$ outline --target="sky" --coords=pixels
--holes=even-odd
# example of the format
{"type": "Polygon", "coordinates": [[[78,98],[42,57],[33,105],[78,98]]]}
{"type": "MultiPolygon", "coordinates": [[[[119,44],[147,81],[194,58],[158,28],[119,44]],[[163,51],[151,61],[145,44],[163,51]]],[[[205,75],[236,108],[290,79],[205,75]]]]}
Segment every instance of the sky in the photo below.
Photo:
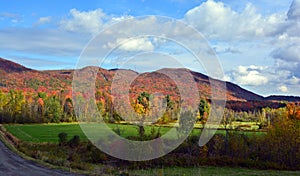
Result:
{"type": "Polygon", "coordinates": [[[89,1],[75,0],[71,1],[57,0],[51,0],[38,1],[28,0],[23,2],[14,0],[8,1],[0,0],[0,57],[19,63],[27,67],[40,70],[59,69],[73,69],[82,55],[93,39],[97,38],[104,41],[111,41],[101,45],[103,50],[97,50],[99,53],[110,50],[110,55],[100,66],[108,69],[118,67],[122,67],[140,71],[146,71],[154,69],[153,65],[164,67],[186,67],[193,70],[205,73],[205,66],[199,66],[194,63],[193,55],[185,48],[181,47],[171,38],[164,38],[163,32],[168,30],[167,22],[158,20],[162,16],[177,20],[198,31],[204,37],[197,43],[193,37],[185,28],[179,29],[180,37],[176,36],[174,30],[172,35],[179,40],[190,40],[195,46],[192,50],[198,46],[211,48],[221,64],[224,74],[221,79],[235,83],[246,89],[265,96],[272,95],[289,95],[300,96],[300,32],[300,0],[160,0],[133,0],[89,1]],[[126,41],[126,35],[131,36],[134,32],[151,30],[161,28],[162,36],[132,38],[126,41]],[[128,19],[139,22],[137,26],[129,26],[121,22],[128,19]],[[113,38],[108,31],[115,31],[113,38]],[[113,25],[118,29],[111,30],[113,25]],[[171,57],[177,58],[173,62],[171,57]]]}

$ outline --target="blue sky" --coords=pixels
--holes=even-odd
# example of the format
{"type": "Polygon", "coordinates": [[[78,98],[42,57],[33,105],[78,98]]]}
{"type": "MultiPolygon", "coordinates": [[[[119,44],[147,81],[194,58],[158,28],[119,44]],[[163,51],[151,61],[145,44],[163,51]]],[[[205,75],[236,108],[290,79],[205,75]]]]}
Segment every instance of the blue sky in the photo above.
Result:
{"type": "MultiPolygon", "coordinates": [[[[29,0],[25,2],[19,1],[8,1],[0,0],[0,57],[20,63],[28,67],[41,70],[50,69],[66,69],[75,68],[79,56],[89,41],[101,31],[124,19],[134,19],[139,16],[154,15],[170,17],[181,21],[201,32],[217,55],[223,68],[224,74],[224,80],[228,80],[257,93],[264,95],[278,94],[291,95],[300,95],[300,35],[300,0],[222,0],[137,0],[87,1],[77,0],[69,1],[53,0],[37,1],[29,0]]],[[[153,39],[142,38],[130,41],[131,47],[123,47],[123,51],[132,50],[132,46],[139,46],[141,50],[149,52],[157,49],[158,45],[166,42],[155,43],[153,39]]],[[[188,55],[180,58],[186,67],[202,72],[203,68],[195,67],[188,59],[188,55]]],[[[139,56],[139,63],[149,63],[150,56],[144,57],[139,56]]],[[[108,62],[103,65],[107,68],[112,68],[120,65],[108,62]]],[[[169,53],[177,47],[168,47],[164,50],[169,53]]],[[[130,62],[127,67],[133,69],[138,66],[130,62]]],[[[122,41],[120,36],[116,41],[122,41]]]]}

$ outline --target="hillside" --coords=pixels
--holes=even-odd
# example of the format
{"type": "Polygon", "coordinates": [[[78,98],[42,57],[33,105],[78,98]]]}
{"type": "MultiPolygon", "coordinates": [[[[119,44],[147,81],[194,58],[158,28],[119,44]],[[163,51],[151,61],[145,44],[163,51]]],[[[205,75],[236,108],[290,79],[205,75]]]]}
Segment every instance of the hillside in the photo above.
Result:
{"type": "Polygon", "coordinates": [[[6,60],[2,58],[0,58],[0,70],[1,70],[7,73],[17,72],[30,71],[32,70],[21,65],[8,60],[6,60]]]}
{"type": "MultiPolygon", "coordinates": [[[[22,90],[33,93],[41,91],[50,93],[64,91],[70,92],[74,70],[54,70],[38,71],[28,68],[16,63],[0,58],[0,90],[6,92],[11,89],[22,90]]],[[[130,88],[131,96],[135,96],[143,91],[146,91],[151,93],[160,92],[164,94],[168,94],[175,97],[179,95],[179,92],[174,81],[161,72],[169,72],[179,77],[185,73],[183,72],[190,72],[197,84],[199,90],[200,96],[205,98],[210,99],[210,94],[209,77],[203,74],[185,69],[163,69],[156,72],[138,74],[138,73],[131,70],[122,70],[123,74],[129,77],[135,76],[137,77],[132,83],[130,88]]],[[[246,90],[235,84],[226,81],[227,90],[226,94],[227,96],[227,100],[234,101],[254,101],[271,100],[282,101],[280,100],[289,101],[299,101],[300,97],[273,96],[265,98],[250,91],[246,90]]],[[[96,87],[99,92],[109,92],[111,88],[111,85],[114,79],[114,76],[118,69],[107,70],[100,67],[97,76],[96,87]]]]}

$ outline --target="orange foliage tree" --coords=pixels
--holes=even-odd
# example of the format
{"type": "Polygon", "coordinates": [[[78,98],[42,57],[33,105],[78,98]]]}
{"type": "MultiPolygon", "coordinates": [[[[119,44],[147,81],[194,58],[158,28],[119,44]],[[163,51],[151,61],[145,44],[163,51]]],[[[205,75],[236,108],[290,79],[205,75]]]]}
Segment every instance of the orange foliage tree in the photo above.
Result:
{"type": "Polygon", "coordinates": [[[300,104],[298,103],[288,103],[286,107],[287,113],[287,118],[294,120],[296,119],[300,120],[300,104]]]}

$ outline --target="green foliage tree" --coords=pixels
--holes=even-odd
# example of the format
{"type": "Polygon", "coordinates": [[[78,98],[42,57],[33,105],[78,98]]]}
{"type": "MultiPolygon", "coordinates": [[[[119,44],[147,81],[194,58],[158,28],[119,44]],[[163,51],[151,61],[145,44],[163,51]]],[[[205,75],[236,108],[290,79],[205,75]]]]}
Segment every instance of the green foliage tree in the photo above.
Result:
{"type": "Polygon", "coordinates": [[[200,119],[199,119],[202,123],[203,124],[205,123],[209,114],[210,108],[210,106],[206,99],[202,98],[200,101],[198,108],[200,116],[200,119]]]}
{"type": "Polygon", "coordinates": [[[25,102],[25,101],[24,97],[23,92],[20,91],[10,90],[8,94],[8,102],[5,107],[7,110],[10,118],[10,122],[17,122],[17,119],[21,117],[22,111],[22,107],[25,102]]]}
{"type": "Polygon", "coordinates": [[[0,91],[0,123],[3,123],[5,119],[4,120],[5,116],[5,107],[8,103],[8,99],[7,95],[3,93],[0,91]]]}
{"type": "Polygon", "coordinates": [[[137,99],[139,104],[141,104],[143,106],[145,114],[150,108],[150,99],[151,95],[149,93],[143,92],[138,96],[138,97],[137,99]]]}
{"type": "Polygon", "coordinates": [[[48,117],[49,118],[51,122],[55,122],[56,123],[60,122],[60,120],[62,116],[63,112],[62,114],[62,108],[60,102],[60,100],[54,95],[51,96],[47,98],[46,98],[45,102],[45,106],[46,112],[45,110],[46,117],[48,117]]]}
{"type": "Polygon", "coordinates": [[[60,97],[55,94],[49,96],[44,92],[39,92],[36,94],[27,92],[26,94],[22,91],[11,90],[7,93],[3,93],[5,92],[0,91],[0,123],[34,123],[57,122],[68,121],[66,122],[76,121],[75,117],[74,110],[71,97],[66,99],[67,100],[61,101],[62,97],[60,97]]]}
{"type": "Polygon", "coordinates": [[[160,123],[166,123],[175,118],[173,117],[175,112],[175,102],[173,101],[172,100],[170,95],[166,95],[164,99],[164,102],[166,106],[166,111],[163,115],[161,119],[160,123]]]}
{"type": "Polygon", "coordinates": [[[200,116],[204,116],[205,112],[208,113],[210,109],[208,108],[210,108],[208,102],[207,103],[206,99],[202,98],[200,101],[199,106],[198,110],[199,109],[200,116]]]}
{"type": "Polygon", "coordinates": [[[225,130],[225,152],[227,152],[228,148],[228,140],[229,136],[228,131],[229,128],[232,128],[232,122],[234,119],[234,112],[233,110],[225,109],[224,112],[221,122],[225,130]]]}
{"type": "Polygon", "coordinates": [[[46,99],[47,95],[45,92],[38,92],[38,97],[44,99],[46,99]]]}
{"type": "Polygon", "coordinates": [[[234,111],[229,109],[225,109],[224,112],[221,122],[221,123],[226,131],[230,128],[231,128],[232,123],[234,120],[234,111]]]}
{"type": "Polygon", "coordinates": [[[144,123],[144,122],[146,119],[147,114],[149,113],[151,104],[150,103],[150,99],[152,98],[150,94],[145,92],[143,92],[137,97],[137,101],[138,105],[142,105],[139,107],[143,108],[139,112],[141,115],[142,116],[140,120],[139,118],[138,130],[140,137],[143,138],[145,134],[144,123]]]}
{"type": "Polygon", "coordinates": [[[3,111],[4,106],[8,103],[8,99],[6,95],[2,92],[0,90],[0,111],[3,111]]]}
{"type": "MultiPolygon", "coordinates": [[[[300,168],[300,148],[299,150],[300,142],[300,127],[299,129],[300,120],[295,120],[287,118],[289,114],[283,114],[281,115],[277,114],[274,118],[272,124],[269,129],[268,132],[260,142],[259,140],[259,145],[257,149],[257,156],[262,160],[277,163],[282,166],[286,166],[292,168],[300,168]]],[[[279,108],[279,112],[281,111],[279,108]]]]}
{"type": "Polygon", "coordinates": [[[166,106],[167,104],[166,111],[168,111],[175,109],[174,108],[175,103],[172,101],[170,95],[166,95],[165,99],[166,101],[166,106]]]}
{"type": "Polygon", "coordinates": [[[75,117],[74,109],[72,100],[71,98],[67,98],[64,103],[63,107],[63,111],[64,115],[62,116],[64,116],[62,121],[69,122],[75,121],[76,120],[75,117]]]}

